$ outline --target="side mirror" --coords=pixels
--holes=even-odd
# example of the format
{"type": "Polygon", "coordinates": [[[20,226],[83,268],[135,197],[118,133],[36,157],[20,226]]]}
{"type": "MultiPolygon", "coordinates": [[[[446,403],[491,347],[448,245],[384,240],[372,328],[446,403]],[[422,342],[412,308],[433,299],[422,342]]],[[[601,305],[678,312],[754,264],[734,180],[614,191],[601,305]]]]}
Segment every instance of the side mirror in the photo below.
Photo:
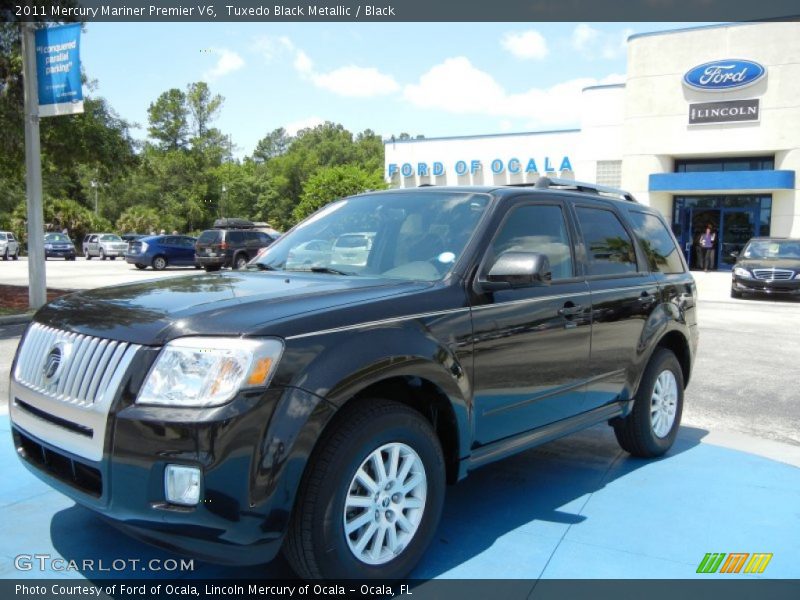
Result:
{"type": "Polygon", "coordinates": [[[497,259],[487,275],[486,280],[481,282],[482,287],[488,290],[494,290],[542,285],[549,285],[552,278],[552,274],[548,257],[543,254],[532,252],[506,252],[497,259]]]}
{"type": "Polygon", "coordinates": [[[738,258],[740,253],[738,252],[740,251],[734,251],[730,253],[730,256],[733,258],[738,258]]]}

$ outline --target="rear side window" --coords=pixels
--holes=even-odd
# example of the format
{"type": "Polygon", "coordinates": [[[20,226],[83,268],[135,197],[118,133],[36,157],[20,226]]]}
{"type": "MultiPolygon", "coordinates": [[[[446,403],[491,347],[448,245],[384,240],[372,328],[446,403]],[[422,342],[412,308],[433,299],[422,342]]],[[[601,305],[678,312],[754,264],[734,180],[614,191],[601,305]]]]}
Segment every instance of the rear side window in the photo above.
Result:
{"type": "Polygon", "coordinates": [[[684,273],[684,267],[680,256],[681,252],[663,222],[656,215],[632,211],[630,215],[635,234],[647,258],[649,268],[653,272],[659,272],[669,274],[684,273]]]}
{"type": "Polygon", "coordinates": [[[589,265],[589,275],[622,275],[637,272],[637,266],[634,246],[631,238],[614,212],[609,210],[584,207],[577,207],[576,212],[586,246],[587,257],[589,265]]]}
{"type": "Polygon", "coordinates": [[[242,244],[245,238],[244,236],[244,232],[240,231],[229,231],[227,239],[230,244],[242,244]]]}
{"type": "Polygon", "coordinates": [[[11,233],[9,233],[8,236],[8,240],[11,241],[15,241],[15,236],[11,233]]]}
{"type": "Polygon", "coordinates": [[[221,237],[221,231],[217,230],[208,230],[203,232],[202,232],[197,241],[201,244],[211,244],[219,241],[221,237]]]}

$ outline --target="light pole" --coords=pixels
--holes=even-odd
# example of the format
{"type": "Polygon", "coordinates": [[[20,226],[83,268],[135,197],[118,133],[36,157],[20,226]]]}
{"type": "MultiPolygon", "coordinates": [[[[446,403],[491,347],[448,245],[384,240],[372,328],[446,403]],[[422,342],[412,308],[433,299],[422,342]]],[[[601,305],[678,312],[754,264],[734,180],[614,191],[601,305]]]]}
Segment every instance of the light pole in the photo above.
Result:
{"type": "Polygon", "coordinates": [[[97,216],[98,212],[98,192],[99,182],[93,179],[90,183],[91,186],[94,190],[95,209],[94,211],[97,216]]]}
{"type": "Polygon", "coordinates": [[[227,187],[224,183],[221,188],[222,196],[220,204],[220,218],[224,217],[223,205],[223,201],[226,200],[227,191],[227,187]]]}

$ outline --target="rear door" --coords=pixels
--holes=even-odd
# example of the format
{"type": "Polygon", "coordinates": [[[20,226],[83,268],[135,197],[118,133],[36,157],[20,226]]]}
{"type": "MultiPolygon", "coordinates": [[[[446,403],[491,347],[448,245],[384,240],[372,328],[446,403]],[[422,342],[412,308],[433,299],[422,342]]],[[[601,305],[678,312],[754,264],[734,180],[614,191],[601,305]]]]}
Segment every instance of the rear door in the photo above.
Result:
{"type": "Polygon", "coordinates": [[[642,366],[638,366],[639,346],[647,319],[658,303],[658,284],[647,267],[645,259],[636,249],[632,233],[625,220],[610,201],[576,200],[573,205],[581,238],[580,246],[591,294],[592,318],[590,380],[587,388],[586,409],[590,410],[621,399],[627,399],[635,392],[630,388],[642,366]]]}
{"type": "Polygon", "coordinates": [[[560,199],[544,200],[523,199],[514,203],[503,218],[479,268],[478,279],[483,278],[499,256],[506,252],[518,251],[537,252],[547,255],[552,269],[551,284],[484,292],[473,305],[474,348],[475,443],[483,445],[568,418],[581,412],[584,404],[585,385],[589,370],[591,327],[591,307],[588,287],[578,268],[573,247],[574,234],[565,205],[560,199]]]}
{"type": "Polygon", "coordinates": [[[195,242],[194,238],[183,236],[176,237],[176,244],[175,253],[180,264],[185,265],[194,265],[194,252],[195,242]]]}

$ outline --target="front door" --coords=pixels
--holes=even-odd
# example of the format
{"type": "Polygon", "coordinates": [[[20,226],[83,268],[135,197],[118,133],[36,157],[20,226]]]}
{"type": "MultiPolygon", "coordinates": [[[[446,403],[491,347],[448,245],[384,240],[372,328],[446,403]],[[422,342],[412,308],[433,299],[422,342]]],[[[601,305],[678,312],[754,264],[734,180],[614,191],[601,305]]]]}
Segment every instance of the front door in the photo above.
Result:
{"type": "Polygon", "coordinates": [[[717,264],[719,268],[729,270],[733,268],[736,258],[733,253],[739,253],[750,239],[756,235],[756,228],[757,218],[755,209],[741,209],[728,208],[722,209],[720,233],[719,238],[717,264]]]}
{"type": "Polygon", "coordinates": [[[576,415],[582,411],[585,399],[585,384],[589,370],[591,323],[591,304],[589,290],[584,278],[577,274],[571,234],[563,204],[555,201],[523,201],[509,211],[490,245],[479,276],[484,277],[497,258],[507,252],[537,252],[548,256],[552,273],[551,283],[486,292],[473,307],[474,352],[475,442],[483,445],[576,415]]]}

